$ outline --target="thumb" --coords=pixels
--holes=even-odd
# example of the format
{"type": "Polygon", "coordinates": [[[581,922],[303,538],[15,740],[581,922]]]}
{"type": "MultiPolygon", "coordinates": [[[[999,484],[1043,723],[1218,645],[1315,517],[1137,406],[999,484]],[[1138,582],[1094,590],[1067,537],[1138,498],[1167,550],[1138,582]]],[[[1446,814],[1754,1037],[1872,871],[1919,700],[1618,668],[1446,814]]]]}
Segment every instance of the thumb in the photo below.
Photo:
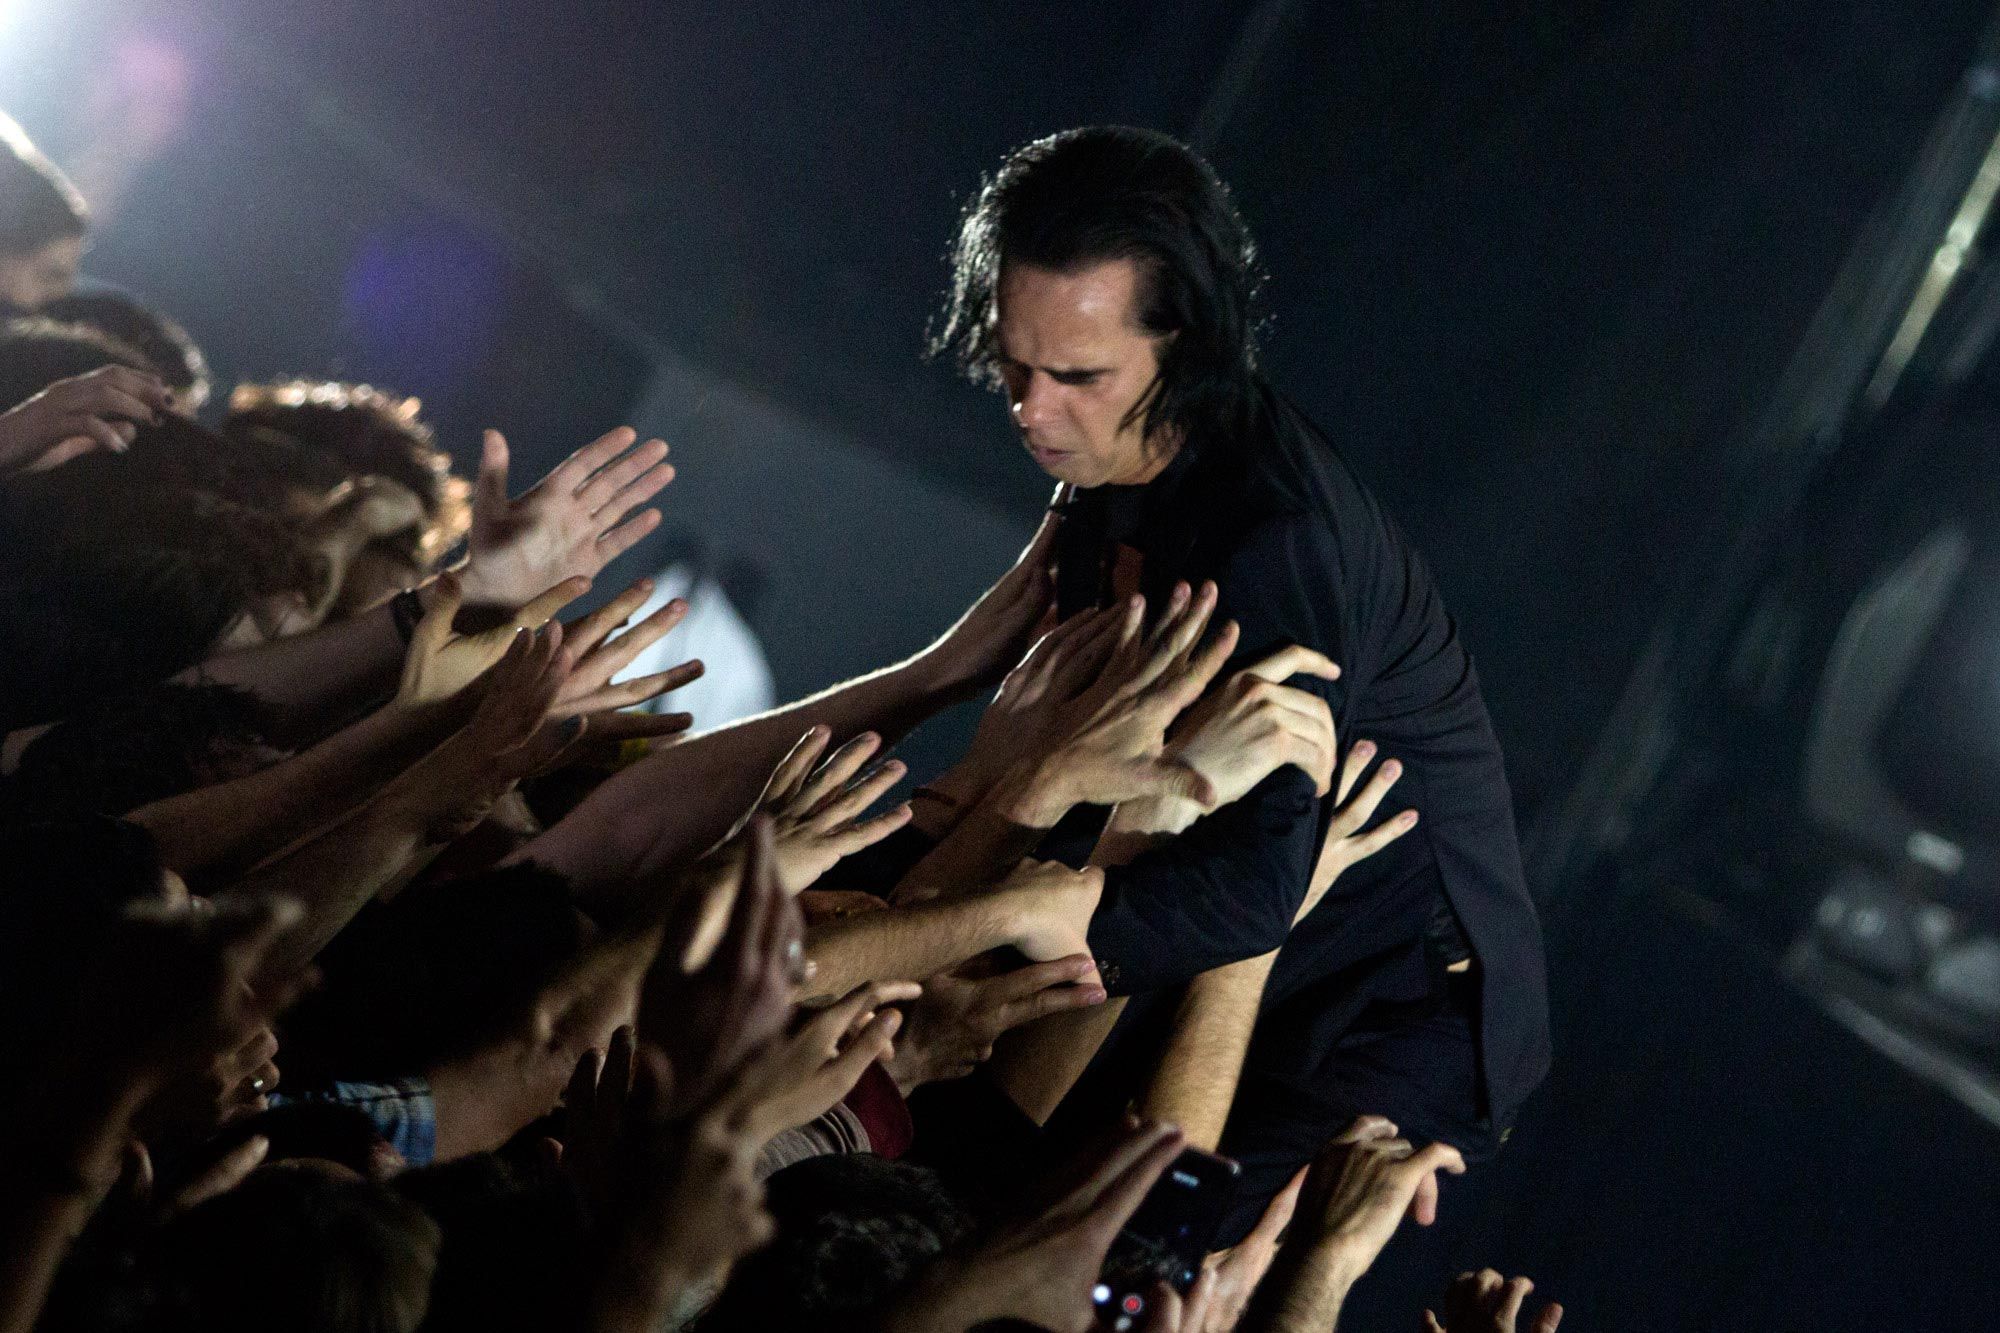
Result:
{"type": "Polygon", "coordinates": [[[475,482],[472,500],[475,520],[495,519],[508,503],[508,484],[509,450],[505,438],[498,430],[488,429],[483,434],[481,461],[475,482]]]}
{"type": "Polygon", "coordinates": [[[412,631],[411,653],[420,660],[436,654],[450,637],[463,597],[461,582],[456,574],[446,572],[433,582],[431,607],[412,631]]]}
{"type": "Polygon", "coordinates": [[[1218,796],[1212,782],[1192,767],[1176,759],[1150,760],[1139,767],[1139,782],[1148,794],[1154,797],[1183,799],[1194,802],[1205,811],[1214,809],[1218,796]]]}

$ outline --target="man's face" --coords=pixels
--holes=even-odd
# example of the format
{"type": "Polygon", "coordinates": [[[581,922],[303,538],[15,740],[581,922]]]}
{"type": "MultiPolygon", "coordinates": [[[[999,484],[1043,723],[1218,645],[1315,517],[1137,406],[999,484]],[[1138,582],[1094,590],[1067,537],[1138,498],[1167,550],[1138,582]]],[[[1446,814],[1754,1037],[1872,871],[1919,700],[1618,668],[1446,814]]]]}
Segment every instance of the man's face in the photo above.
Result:
{"type": "Polygon", "coordinates": [[[1049,475],[1080,487],[1142,483],[1157,475],[1171,458],[1178,442],[1146,439],[1143,419],[1127,421],[1157,379],[1161,339],[1142,328],[1137,318],[1138,267],[1133,261],[1119,258],[1067,273],[1015,262],[1004,267],[997,295],[997,349],[1013,420],[1033,460],[1049,475]]]}
{"type": "Polygon", "coordinates": [[[74,288],[84,246],[83,237],[60,239],[27,254],[0,258],[0,302],[31,312],[67,294],[74,288]]]}

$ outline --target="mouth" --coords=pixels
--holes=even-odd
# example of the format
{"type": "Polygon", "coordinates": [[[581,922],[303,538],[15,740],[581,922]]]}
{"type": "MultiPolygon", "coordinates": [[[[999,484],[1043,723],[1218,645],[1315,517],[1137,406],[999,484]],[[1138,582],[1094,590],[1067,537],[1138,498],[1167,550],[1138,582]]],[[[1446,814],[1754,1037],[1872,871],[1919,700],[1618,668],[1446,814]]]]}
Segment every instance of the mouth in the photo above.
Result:
{"type": "Polygon", "coordinates": [[[1035,445],[1028,444],[1028,451],[1036,463],[1045,469],[1057,466],[1072,456],[1072,451],[1057,450],[1035,445]]]}

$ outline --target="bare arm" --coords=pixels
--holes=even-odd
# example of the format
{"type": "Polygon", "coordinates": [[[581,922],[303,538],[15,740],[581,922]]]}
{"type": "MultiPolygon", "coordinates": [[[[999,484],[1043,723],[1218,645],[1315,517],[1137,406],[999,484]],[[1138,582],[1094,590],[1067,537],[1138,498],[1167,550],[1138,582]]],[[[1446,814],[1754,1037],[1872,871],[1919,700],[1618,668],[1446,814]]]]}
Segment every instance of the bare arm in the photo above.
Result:
{"type": "Polygon", "coordinates": [[[842,995],[863,982],[936,974],[992,949],[1011,945],[1035,961],[1049,961],[1083,952],[1083,933],[1103,887],[1100,871],[1072,871],[1056,863],[1027,863],[999,888],[973,898],[865,913],[826,921],[809,932],[806,946],[816,969],[806,988],[812,996],[842,995]]]}
{"type": "Polygon", "coordinates": [[[391,703],[298,755],[255,774],[154,802],[137,810],[129,817],[148,828],[159,842],[164,863],[184,874],[226,879],[234,877],[306,835],[354,812],[388,781],[433,748],[465,718],[466,705],[448,702],[413,708],[391,703]]]}
{"type": "Polygon", "coordinates": [[[1048,561],[1056,527],[1051,516],[1012,568],[936,643],[906,661],[765,714],[691,737],[624,770],[600,786],[575,811],[516,855],[556,869],[585,891],[640,877],[699,855],[720,840],[759,796],[766,778],[809,728],[823,724],[836,739],[872,730],[890,744],[946,705],[968,697],[1011,664],[1051,601],[1048,561]]]}

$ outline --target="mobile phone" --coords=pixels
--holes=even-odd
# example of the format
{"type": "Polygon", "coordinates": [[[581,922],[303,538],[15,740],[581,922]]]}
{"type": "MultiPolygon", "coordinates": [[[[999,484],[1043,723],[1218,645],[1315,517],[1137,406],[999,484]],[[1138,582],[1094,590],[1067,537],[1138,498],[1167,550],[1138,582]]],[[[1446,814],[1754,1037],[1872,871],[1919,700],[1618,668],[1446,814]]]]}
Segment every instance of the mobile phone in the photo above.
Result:
{"type": "Polygon", "coordinates": [[[1162,1174],[1113,1243],[1092,1295],[1101,1320],[1117,1333],[1131,1328],[1146,1309],[1154,1283],[1164,1279],[1184,1295],[1194,1284],[1236,1193],[1241,1167],[1229,1159],[1189,1147],[1162,1174]]]}

